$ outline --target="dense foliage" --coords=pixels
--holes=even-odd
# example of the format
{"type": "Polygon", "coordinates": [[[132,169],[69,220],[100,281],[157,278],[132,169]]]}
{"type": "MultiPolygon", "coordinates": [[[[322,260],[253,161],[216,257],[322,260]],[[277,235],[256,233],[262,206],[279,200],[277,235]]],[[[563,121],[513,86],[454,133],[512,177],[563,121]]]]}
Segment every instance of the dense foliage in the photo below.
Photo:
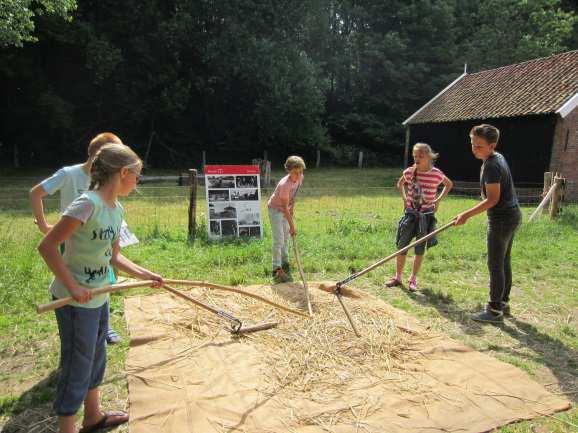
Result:
{"type": "Polygon", "coordinates": [[[354,148],[385,158],[398,155],[404,139],[401,122],[463,71],[465,62],[471,72],[578,48],[578,2],[567,0],[209,0],[0,0],[0,87],[1,91],[0,152],[1,165],[47,166],[84,158],[87,141],[98,131],[113,130],[148,159],[149,165],[188,167],[199,163],[201,150],[206,150],[210,162],[245,162],[268,151],[269,156],[279,160],[288,152],[300,152],[310,157],[318,147],[337,162],[346,162],[354,148]]]}

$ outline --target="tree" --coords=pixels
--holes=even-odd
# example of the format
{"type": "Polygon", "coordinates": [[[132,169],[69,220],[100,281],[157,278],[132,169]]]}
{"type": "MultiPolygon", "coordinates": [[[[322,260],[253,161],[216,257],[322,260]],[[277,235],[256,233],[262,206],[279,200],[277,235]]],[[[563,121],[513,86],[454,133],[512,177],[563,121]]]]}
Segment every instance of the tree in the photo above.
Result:
{"type": "Polygon", "coordinates": [[[560,0],[486,0],[481,2],[473,0],[459,0],[457,11],[458,27],[458,42],[460,57],[468,66],[468,70],[473,71],[488,69],[550,55],[561,52],[573,47],[567,45],[571,40],[574,28],[578,23],[578,17],[572,10],[564,11],[560,0]]]}
{"type": "Polygon", "coordinates": [[[33,20],[34,16],[46,14],[54,14],[69,21],[72,19],[71,14],[76,8],[76,0],[0,0],[0,47],[14,46],[22,48],[23,42],[36,42],[37,38],[33,34],[35,27],[33,20]]]}

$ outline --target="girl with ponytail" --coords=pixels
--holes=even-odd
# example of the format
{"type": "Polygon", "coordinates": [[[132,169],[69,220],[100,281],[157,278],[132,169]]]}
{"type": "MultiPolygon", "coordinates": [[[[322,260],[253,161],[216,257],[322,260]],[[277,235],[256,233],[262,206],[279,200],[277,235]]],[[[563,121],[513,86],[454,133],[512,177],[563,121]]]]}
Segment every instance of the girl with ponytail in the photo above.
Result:
{"type": "Polygon", "coordinates": [[[155,281],[154,287],[162,287],[163,281],[161,276],[135,264],[120,253],[119,238],[124,211],[117,198],[127,196],[136,186],[142,166],[140,158],[127,146],[115,142],[103,145],[95,155],[90,170],[91,178],[89,190],[76,199],[67,207],[58,223],[45,236],[37,249],[55,276],[49,288],[54,299],[72,296],[76,302],[55,310],[61,344],[60,376],[54,406],[61,433],[71,433],[76,431],[75,414],[84,403],[84,418],[80,432],[87,432],[102,428],[108,428],[128,421],[128,414],[121,412],[106,412],[101,409],[99,386],[103,379],[106,363],[106,334],[108,329],[109,311],[108,294],[92,296],[92,290],[109,284],[108,270],[111,265],[137,278],[155,281]],[[59,253],[58,248],[61,243],[65,244],[64,255],[59,253]]]}

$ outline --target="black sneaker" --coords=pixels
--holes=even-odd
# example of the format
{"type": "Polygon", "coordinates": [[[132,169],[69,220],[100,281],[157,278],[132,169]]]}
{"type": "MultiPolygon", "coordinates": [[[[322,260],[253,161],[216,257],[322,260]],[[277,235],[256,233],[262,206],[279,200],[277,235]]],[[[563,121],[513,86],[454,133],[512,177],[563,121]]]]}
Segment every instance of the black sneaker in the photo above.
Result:
{"type": "Polygon", "coordinates": [[[505,302],[503,302],[501,303],[502,307],[503,316],[506,317],[512,317],[509,303],[505,302]]]}
{"type": "Polygon", "coordinates": [[[503,318],[504,314],[502,311],[493,309],[488,306],[482,311],[471,316],[471,319],[475,321],[489,323],[499,323],[503,322],[503,318]]]}

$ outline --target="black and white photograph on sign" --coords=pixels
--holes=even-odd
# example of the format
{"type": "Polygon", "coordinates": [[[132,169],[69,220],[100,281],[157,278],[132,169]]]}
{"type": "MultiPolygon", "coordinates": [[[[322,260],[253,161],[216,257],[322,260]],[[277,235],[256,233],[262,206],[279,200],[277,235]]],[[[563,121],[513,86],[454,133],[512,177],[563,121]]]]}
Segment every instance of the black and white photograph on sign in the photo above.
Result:
{"type": "Polygon", "coordinates": [[[258,187],[257,176],[237,176],[236,179],[236,187],[239,188],[254,188],[258,187]]]}
{"type": "Polygon", "coordinates": [[[259,199],[258,189],[234,189],[230,190],[231,192],[231,200],[236,201],[251,201],[259,199]]]}
{"type": "Polygon", "coordinates": [[[240,226],[252,226],[260,224],[260,219],[259,217],[260,213],[259,202],[245,202],[236,204],[237,216],[238,222],[240,226]]]}
{"type": "Polygon", "coordinates": [[[261,238],[263,234],[260,227],[262,223],[261,216],[259,174],[246,170],[241,167],[230,171],[225,167],[214,173],[205,175],[205,185],[207,209],[207,229],[209,238],[213,240],[224,237],[256,237],[261,238]]]}
{"type": "Polygon", "coordinates": [[[221,190],[209,189],[208,192],[208,202],[225,201],[229,201],[229,190],[221,190]]]}
{"type": "Polygon", "coordinates": [[[234,220],[222,220],[220,221],[221,225],[221,232],[222,236],[236,236],[237,234],[237,222],[234,220]]]}
{"type": "Polygon", "coordinates": [[[213,236],[221,236],[220,222],[218,220],[216,221],[210,221],[210,234],[213,236]]]}
{"type": "Polygon", "coordinates": [[[209,219],[236,218],[237,215],[236,208],[229,203],[209,203],[209,219]]]}
{"type": "Polygon", "coordinates": [[[235,180],[234,176],[207,176],[207,182],[209,188],[235,188],[235,180]]]}
{"type": "Polygon", "coordinates": [[[239,232],[239,236],[258,237],[261,235],[260,229],[259,225],[255,227],[240,227],[238,228],[239,232]]]}

